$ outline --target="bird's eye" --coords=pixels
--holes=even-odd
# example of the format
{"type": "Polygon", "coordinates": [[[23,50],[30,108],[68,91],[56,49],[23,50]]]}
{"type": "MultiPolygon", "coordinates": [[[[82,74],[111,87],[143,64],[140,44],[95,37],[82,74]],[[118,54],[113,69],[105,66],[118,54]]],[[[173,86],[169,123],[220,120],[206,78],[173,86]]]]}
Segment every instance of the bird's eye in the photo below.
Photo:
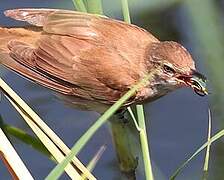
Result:
{"type": "Polygon", "coordinates": [[[171,67],[168,65],[164,64],[163,67],[164,71],[167,73],[171,74],[175,74],[175,70],[171,67]]]}

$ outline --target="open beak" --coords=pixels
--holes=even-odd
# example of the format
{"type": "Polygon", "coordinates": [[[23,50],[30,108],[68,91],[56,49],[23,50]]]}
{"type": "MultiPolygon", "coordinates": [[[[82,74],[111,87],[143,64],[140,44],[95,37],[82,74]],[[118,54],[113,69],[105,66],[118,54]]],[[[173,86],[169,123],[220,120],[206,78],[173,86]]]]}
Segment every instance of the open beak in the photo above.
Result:
{"type": "Polygon", "coordinates": [[[178,79],[182,80],[187,85],[192,88],[195,92],[196,93],[200,96],[204,96],[209,94],[208,93],[206,87],[206,77],[203,75],[199,73],[194,70],[192,70],[192,74],[188,76],[180,76],[178,79]]]}

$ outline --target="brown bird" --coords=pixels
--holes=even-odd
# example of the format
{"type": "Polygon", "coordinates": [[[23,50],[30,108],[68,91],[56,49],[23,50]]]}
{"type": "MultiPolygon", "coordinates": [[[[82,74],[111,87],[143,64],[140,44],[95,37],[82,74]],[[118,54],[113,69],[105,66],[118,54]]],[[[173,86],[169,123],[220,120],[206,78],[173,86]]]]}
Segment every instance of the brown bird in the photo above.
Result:
{"type": "Polygon", "coordinates": [[[32,25],[24,28],[0,28],[0,62],[7,67],[33,81],[57,92],[64,101],[73,106],[80,109],[103,112],[111,105],[115,102],[147,74],[151,73],[152,78],[145,87],[138,90],[135,94],[124,106],[152,101],[178,88],[190,86],[196,93],[203,96],[207,94],[205,81],[205,77],[197,72],[196,73],[195,64],[191,56],[185,48],[176,42],[170,41],[161,42],[150,33],[140,27],[120,21],[108,18],[90,14],[66,10],[50,9],[15,9],[5,11],[5,15],[20,21],[25,21],[32,25]]]}

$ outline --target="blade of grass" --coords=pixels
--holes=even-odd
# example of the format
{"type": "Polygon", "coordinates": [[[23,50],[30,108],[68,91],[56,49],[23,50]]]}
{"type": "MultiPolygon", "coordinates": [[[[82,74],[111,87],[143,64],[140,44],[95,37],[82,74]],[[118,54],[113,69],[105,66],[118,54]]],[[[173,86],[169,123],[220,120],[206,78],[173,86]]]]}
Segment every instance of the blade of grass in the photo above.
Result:
{"type": "Polygon", "coordinates": [[[208,171],[209,157],[210,147],[210,143],[209,142],[211,138],[211,113],[209,109],[208,113],[209,111],[208,126],[208,137],[207,142],[208,140],[208,146],[207,147],[205,161],[203,170],[206,171],[208,171]]]}
{"type": "MultiPolygon", "coordinates": [[[[46,180],[49,180],[53,178],[53,177],[58,178],[60,177],[63,172],[63,170],[71,160],[73,156],[77,155],[79,152],[90,139],[99,128],[122,106],[122,104],[125,102],[140,88],[146,84],[149,80],[151,76],[151,74],[149,74],[144,78],[132,88],[114,104],[97,120],[81,137],[72,148],[71,151],[63,161],[55,167],[47,177],[46,180]]],[[[153,74],[154,72],[155,71],[150,72],[153,74]]]]}
{"type": "Polygon", "coordinates": [[[94,169],[97,163],[106,149],[106,145],[101,146],[100,148],[94,156],[92,160],[88,163],[87,168],[90,172],[94,169]]]}
{"type": "Polygon", "coordinates": [[[139,131],[140,133],[141,130],[136,119],[134,114],[131,108],[132,107],[129,107],[127,108],[129,113],[131,117],[134,122],[134,124],[138,132],[139,131]]]}
{"type": "MultiPolygon", "coordinates": [[[[146,130],[145,124],[145,120],[143,107],[142,105],[138,105],[136,106],[138,119],[140,131],[140,139],[142,151],[144,165],[146,178],[147,180],[151,180],[155,179],[153,177],[151,163],[149,152],[148,142],[146,130]]],[[[130,23],[131,23],[130,15],[129,10],[128,4],[128,0],[121,0],[122,5],[122,9],[124,20],[125,22],[130,23]]]]}
{"type": "Polygon", "coordinates": [[[136,108],[137,108],[137,112],[139,127],[141,129],[140,134],[140,139],[142,151],[143,157],[144,166],[145,170],[146,179],[148,180],[152,180],[154,179],[153,176],[151,163],[149,151],[148,141],[147,136],[145,123],[144,110],[142,105],[137,105],[136,108]]]}
{"type": "MultiPolygon", "coordinates": [[[[53,142],[56,152],[57,152],[64,156],[65,155],[69,154],[70,150],[56,134],[49,128],[33,110],[15,93],[0,77],[0,86],[4,94],[17,109],[20,113],[20,114],[24,116],[27,123],[29,122],[29,123],[34,130],[34,134],[37,131],[43,134],[44,131],[44,135],[47,134],[47,138],[49,138],[49,142],[53,142]]],[[[76,157],[74,157],[73,162],[76,167],[84,174],[89,178],[95,179],[94,177],[85,167],[76,157]]],[[[42,135],[40,141],[48,148],[48,143],[44,141],[46,138],[42,138],[42,135]]],[[[51,151],[48,149],[51,152],[55,159],[57,159],[56,155],[55,155],[53,150],[51,151]]]]}
{"type": "Polygon", "coordinates": [[[209,145],[210,145],[214,142],[216,141],[223,136],[224,136],[224,129],[220,131],[210,138],[210,141],[208,141],[205,143],[194,152],[183,164],[178,167],[180,168],[177,168],[177,169],[172,175],[170,178],[170,180],[174,180],[178,175],[186,166],[189,162],[195,158],[201,151],[209,145]]]}
{"type": "MultiPolygon", "coordinates": [[[[100,159],[102,155],[106,149],[106,145],[102,145],[104,146],[101,146],[99,150],[97,152],[93,157],[89,163],[88,162],[87,168],[91,173],[93,170],[96,166],[96,165],[100,159]]],[[[82,179],[85,180],[86,178],[86,176],[84,175],[82,175],[82,179]]]]}
{"type": "Polygon", "coordinates": [[[13,178],[18,179],[28,179],[32,180],[33,178],[29,171],[26,167],[13,147],[2,130],[1,128],[0,130],[0,152],[3,159],[9,171],[13,178]]]}
{"type": "Polygon", "coordinates": [[[87,12],[90,13],[95,14],[99,14],[103,15],[103,11],[102,4],[101,0],[86,0],[85,3],[86,1],[87,12]]]}
{"type": "Polygon", "coordinates": [[[83,4],[83,0],[72,0],[74,5],[76,9],[76,10],[84,12],[87,12],[87,10],[84,3],[83,4]]]}
{"type": "MultiPolygon", "coordinates": [[[[94,156],[90,161],[87,166],[87,169],[91,172],[92,172],[99,160],[106,149],[106,145],[102,145],[95,155],[94,156]]],[[[82,175],[82,178],[83,180],[87,178],[86,177],[85,175],[82,175]]]]}
{"type": "Polygon", "coordinates": [[[18,128],[10,125],[5,124],[1,116],[0,117],[0,128],[2,128],[2,129],[7,136],[10,135],[18,139],[24,143],[28,144],[30,146],[34,149],[45,155],[50,159],[54,161],[56,160],[52,156],[47,149],[39,139],[34,137],[30,135],[26,132],[21,129],[18,128]]]}
{"type": "Polygon", "coordinates": [[[24,143],[28,144],[30,146],[41,153],[45,155],[50,159],[54,160],[54,158],[53,157],[42,143],[40,140],[30,135],[21,129],[14,127],[10,125],[3,124],[2,127],[3,131],[8,135],[11,135],[18,139],[24,143]]]}
{"type": "MultiPolygon", "coordinates": [[[[60,151],[55,145],[47,136],[32,120],[33,119],[30,119],[28,115],[21,110],[12,100],[8,98],[8,99],[10,102],[23,118],[31,128],[37,136],[40,140],[41,139],[43,143],[52,154],[56,160],[57,162],[61,162],[64,158],[64,156],[60,151]]],[[[81,177],[79,173],[76,170],[71,164],[67,164],[69,165],[65,168],[65,171],[71,179],[77,179],[81,177]]]]}
{"type": "Polygon", "coordinates": [[[130,23],[131,23],[129,9],[128,4],[128,0],[121,0],[122,6],[122,11],[124,19],[125,22],[130,23]]]}
{"type": "Polygon", "coordinates": [[[208,172],[209,162],[210,146],[211,144],[209,143],[211,138],[211,112],[209,108],[208,113],[209,114],[208,117],[209,115],[208,122],[208,138],[207,140],[208,144],[206,152],[205,160],[203,170],[203,175],[202,179],[205,180],[208,178],[208,172]]]}

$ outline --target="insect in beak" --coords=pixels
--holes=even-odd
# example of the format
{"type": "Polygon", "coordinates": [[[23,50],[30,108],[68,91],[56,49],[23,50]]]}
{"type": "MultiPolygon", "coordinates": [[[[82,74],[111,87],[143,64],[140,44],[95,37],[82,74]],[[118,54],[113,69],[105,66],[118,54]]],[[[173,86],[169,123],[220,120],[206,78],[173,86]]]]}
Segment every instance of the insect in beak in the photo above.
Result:
{"type": "Polygon", "coordinates": [[[209,94],[208,93],[206,86],[206,77],[198,72],[194,70],[192,70],[192,74],[188,76],[180,76],[178,79],[182,80],[185,84],[192,88],[195,92],[197,94],[200,96],[204,96],[209,94]]]}
{"type": "Polygon", "coordinates": [[[206,87],[206,79],[203,79],[196,76],[192,76],[192,78],[190,78],[190,85],[191,87],[195,92],[196,93],[200,96],[204,96],[209,94],[208,93],[206,87]]]}

